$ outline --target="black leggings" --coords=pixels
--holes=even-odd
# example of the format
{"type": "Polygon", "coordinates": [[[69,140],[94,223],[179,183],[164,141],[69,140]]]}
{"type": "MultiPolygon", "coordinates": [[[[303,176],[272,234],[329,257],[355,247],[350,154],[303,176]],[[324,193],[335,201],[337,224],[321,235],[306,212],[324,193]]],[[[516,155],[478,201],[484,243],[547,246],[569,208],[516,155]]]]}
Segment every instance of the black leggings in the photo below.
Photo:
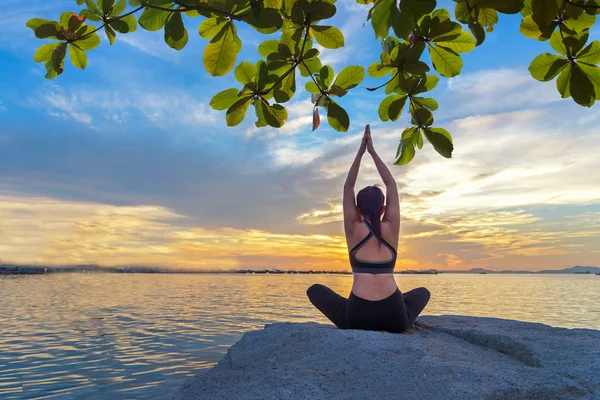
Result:
{"type": "Polygon", "coordinates": [[[326,286],[319,284],[314,284],[307,289],[307,295],[312,304],[319,310],[340,329],[355,329],[384,331],[396,333],[401,333],[405,331],[411,326],[430,300],[430,293],[427,289],[422,287],[414,289],[403,294],[398,288],[391,296],[381,300],[371,301],[358,297],[351,292],[348,299],[341,296],[326,286]]]}

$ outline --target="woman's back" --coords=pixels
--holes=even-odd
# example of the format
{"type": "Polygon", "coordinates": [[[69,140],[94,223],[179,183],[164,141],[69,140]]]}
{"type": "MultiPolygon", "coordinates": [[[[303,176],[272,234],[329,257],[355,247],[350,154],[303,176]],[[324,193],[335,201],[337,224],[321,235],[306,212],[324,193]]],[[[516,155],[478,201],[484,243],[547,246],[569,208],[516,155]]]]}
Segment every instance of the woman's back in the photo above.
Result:
{"type": "Polygon", "coordinates": [[[379,330],[394,332],[404,332],[414,321],[428,302],[430,295],[426,288],[418,288],[403,294],[397,287],[393,273],[396,261],[400,221],[399,199],[396,182],[388,169],[373,149],[368,124],[359,151],[351,167],[344,185],[343,199],[344,227],[349,253],[350,263],[354,274],[353,287],[347,299],[343,297],[324,285],[314,283],[306,291],[311,303],[337,326],[343,329],[356,329],[379,330]],[[384,183],[387,192],[385,196],[378,186],[369,186],[359,191],[355,200],[354,189],[362,156],[367,148],[384,183]]]}

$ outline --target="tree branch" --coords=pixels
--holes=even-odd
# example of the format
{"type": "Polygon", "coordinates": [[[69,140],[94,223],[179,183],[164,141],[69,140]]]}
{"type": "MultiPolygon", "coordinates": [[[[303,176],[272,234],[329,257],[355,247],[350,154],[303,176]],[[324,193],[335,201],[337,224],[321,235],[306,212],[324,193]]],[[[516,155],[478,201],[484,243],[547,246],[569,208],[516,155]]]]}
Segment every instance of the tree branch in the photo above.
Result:
{"type": "Polygon", "coordinates": [[[561,36],[562,42],[565,47],[567,53],[567,57],[571,62],[573,57],[572,55],[569,47],[564,44],[565,37],[562,29],[562,22],[559,26],[559,31],[561,36]]]}
{"type": "Polygon", "coordinates": [[[273,90],[275,86],[288,76],[297,66],[300,62],[303,62],[302,59],[306,42],[308,37],[308,32],[309,26],[307,26],[306,31],[304,36],[300,54],[300,59],[295,61],[293,65],[280,77],[275,81],[271,87],[256,94],[263,95],[267,94],[272,90],[273,90]]]}
{"type": "Polygon", "coordinates": [[[89,37],[93,34],[105,27],[109,22],[117,21],[123,18],[133,14],[141,10],[146,6],[142,5],[137,8],[125,14],[119,16],[115,18],[112,18],[103,23],[101,26],[83,36],[79,39],[77,40],[83,40],[89,37]]]}
{"type": "Polygon", "coordinates": [[[303,59],[301,62],[307,70],[308,71],[311,78],[319,90],[322,96],[324,96],[328,97],[328,96],[320,86],[317,82],[312,73],[308,67],[304,62],[303,59]]]}
{"type": "Polygon", "coordinates": [[[221,15],[229,18],[235,20],[241,21],[245,13],[238,15],[228,12],[201,5],[195,5],[197,6],[183,4],[177,9],[172,9],[154,5],[148,4],[145,7],[159,10],[171,12],[179,12],[181,13],[189,11],[206,11],[221,15]]]}
{"type": "MultiPolygon", "coordinates": [[[[419,120],[417,115],[416,114],[416,107],[412,107],[415,109],[415,115],[410,114],[416,120],[418,127],[418,129],[424,128],[424,127],[419,120]]],[[[407,95],[409,98],[410,102],[409,109],[409,114],[410,112],[410,107],[414,106],[413,105],[413,96],[411,95],[407,95]]]]}
{"type": "Polygon", "coordinates": [[[365,88],[369,91],[374,91],[379,89],[385,86],[391,82],[397,77],[400,72],[400,69],[396,67],[396,71],[390,80],[379,86],[374,88],[365,88]]]}

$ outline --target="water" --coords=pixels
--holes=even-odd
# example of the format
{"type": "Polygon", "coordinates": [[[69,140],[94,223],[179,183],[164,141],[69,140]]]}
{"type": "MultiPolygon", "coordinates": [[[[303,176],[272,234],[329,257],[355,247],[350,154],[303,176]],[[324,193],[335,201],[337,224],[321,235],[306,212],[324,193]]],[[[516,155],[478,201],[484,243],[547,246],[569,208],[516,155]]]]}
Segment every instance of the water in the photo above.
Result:
{"type": "MultiPolygon", "coordinates": [[[[91,273],[0,277],[0,398],[5,399],[82,399],[169,399],[185,378],[216,363],[246,331],[262,328],[265,323],[281,321],[313,321],[329,323],[307,300],[304,290],[313,283],[324,283],[344,296],[349,294],[353,277],[341,275],[191,275],[95,274],[91,273]]],[[[600,329],[600,275],[477,275],[441,274],[437,275],[401,275],[396,278],[402,292],[422,285],[430,289],[433,297],[423,314],[457,314],[506,318],[543,323],[558,327],[600,329]]]]}

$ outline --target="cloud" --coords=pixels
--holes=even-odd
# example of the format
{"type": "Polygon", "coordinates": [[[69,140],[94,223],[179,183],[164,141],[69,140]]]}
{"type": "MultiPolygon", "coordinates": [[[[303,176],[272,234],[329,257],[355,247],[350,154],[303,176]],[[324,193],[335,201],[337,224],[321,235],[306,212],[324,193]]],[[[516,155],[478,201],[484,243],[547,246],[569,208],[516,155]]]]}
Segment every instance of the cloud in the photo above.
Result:
{"type": "Polygon", "coordinates": [[[125,35],[119,35],[117,40],[118,40],[142,52],[172,63],[178,63],[181,59],[181,53],[172,49],[165,44],[163,36],[154,32],[148,32],[141,30],[134,33],[125,35]]]}
{"type": "Polygon", "coordinates": [[[250,229],[222,228],[211,230],[195,226],[185,227],[178,224],[184,217],[164,207],[139,205],[129,206],[117,206],[85,202],[62,201],[50,198],[0,195],[0,251],[5,262],[33,262],[54,264],[97,263],[104,265],[125,265],[130,264],[212,269],[255,268],[270,266],[304,269],[327,263],[334,269],[342,266],[345,259],[345,242],[343,237],[316,235],[282,234],[250,229]],[[313,249],[310,253],[306,253],[307,248],[313,249]]]}
{"type": "Polygon", "coordinates": [[[28,105],[32,107],[46,110],[49,115],[65,119],[71,119],[88,125],[92,123],[105,122],[115,122],[119,124],[130,123],[139,123],[139,120],[133,117],[140,116],[150,123],[163,128],[170,128],[174,126],[187,126],[210,125],[216,123],[218,115],[206,102],[193,96],[187,92],[179,89],[158,89],[154,90],[134,89],[117,89],[113,91],[86,87],[72,87],[64,88],[57,85],[53,85],[28,99],[28,105]]]}
{"type": "Polygon", "coordinates": [[[447,90],[439,99],[443,106],[439,110],[448,116],[461,116],[477,114],[499,113],[511,110],[519,110],[525,107],[544,105],[562,101],[556,90],[555,84],[551,82],[542,83],[537,81],[530,76],[526,69],[501,68],[492,70],[482,70],[474,73],[461,75],[447,80],[447,90]]]}

